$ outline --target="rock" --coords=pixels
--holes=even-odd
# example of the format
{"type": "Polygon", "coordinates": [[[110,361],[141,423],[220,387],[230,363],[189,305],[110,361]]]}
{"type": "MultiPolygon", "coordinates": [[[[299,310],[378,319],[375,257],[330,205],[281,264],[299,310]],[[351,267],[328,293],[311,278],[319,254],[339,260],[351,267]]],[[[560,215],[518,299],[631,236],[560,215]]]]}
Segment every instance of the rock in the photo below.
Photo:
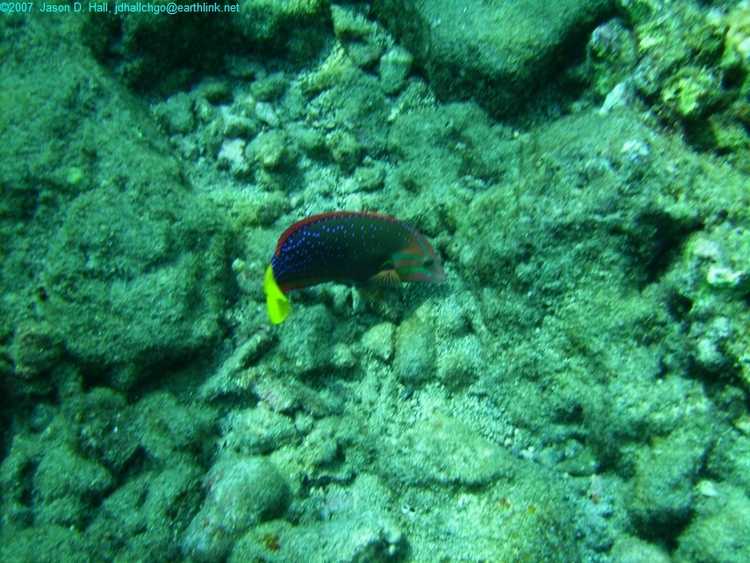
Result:
{"type": "Polygon", "coordinates": [[[481,375],[480,367],[483,362],[483,347],[478,337],[472,334],[453,339],[442,344],[439,348],[437,367],[437,378],[447,387],[454,390],[458,390],[466,387],[477,380],[481,375]]]}
{"type": "Polygon", "coordinates": [[[352,61],[356,66],[364,68],[372,66],[380,57],[385,50],[389,40],[387,35],[377,23],[368,20],[356,7],[333,4],[330,9],[333,22],[334,32],[352,61]]]}
{"type": "Polygon", "coordinates": [[[321,370],[331,365],[333,351],[332,347],[320,345],[319,334],[333,335],[336,327],[334,318],[328,308],[320,304],[305,308],[297,307],[286,322],[294,322],[295,329],[294,333],[288,333],[286,338],[280,340],[278,350],[281,356],[291,359],[284,367],[284,371],[298,373],[303,373],[315,370],[321,370]]]}
{"type": "Polygon", "coordinates": [[[246,144],[245,140],[238,138],[230,138],[224,140],[217,156],[217,162],[220,169],[228,170],[235,178],[241,179],[250,176],[252,168],[250,162],[245,156],[246,144]]]}
{"type": "Polygon", "coordinates": [[[356,169],[353,176],[354,191],[363,191],[372,192],[382,189],[385,183],[386,175],[386,169],[383,164],[376,162],[367,162],[371,159],[366,158],[364,164],[356,169]]]}
{"type": "Polygon", "coordinates": [[[287,507],[290,497],[289,485],[271,462],[262,457],[241,458],[233,456],[227,456],[219,460],[212,468],[206,480],[207,497],[203,506],[190,523],[182,541],[183,554],[197,561],[221,561],[229,553],[235,541],[239,538],[252,526],[282,513],[287,507]]]}
{"type": "Polygon", "coordinates": [[[403,383],[411,385],[420,384],[434,378],[436,366],[435,357],[435,345],[434,328],[428,307],[423,306],[401,323],[396,332],[396,348],[394,362],[394,369],[397,376],[403,383]]]}
{"type": "MultiPolygon", "coordinates": [[[[0,173],[3,190],[0,215],[16,218],[18,229],[10,236],[3,230],[2,238],[7,241],[3,257],[3,292],[8,297],[2,314],[18,326],[33,302],[39,322],[52,327],[69,358],[123,388],[150,374],[147,368],[160,361],[183,358],[220,335],[219,319],[224,309],[228,269],[224,249],[227,233],[212,204],[203,196],[191,190],[167,137],[148,113],[148,108],[93,59],[88,51],[63,40],[48,43],[45,36],[18,40],[19,45],[29,40],[37,47],[38,64],[21,70],[22,59],[10,51],[1,77],[0,128],[7,133],[0,173]],[[32,201],[49,201],[32,216],[27,213],[32,201]],[[81,109],[73,117],[68,109],[74,106],[81,109]],[[29,289],[38,293],[35,302],[29,289]]],[[[165,122],[176,132],[190,129],[189,100],[179,97],[165,122]]],[[[40,370],[47,362],[38,353],[28,368],[40,370]]]]}
{"type": "Polygon", "coordinates": [[[339,164],[344,172],[351,173],[360,163],[364,154],[364,146],[356,139],[354,135],[345,131],[337,130],[328,135],[326,139],[328,147],[335,162],[339,164]]]}
{"type": "Polygon", "coordinates": [[[562,3],[555,0],[523,0],[468,3],[457,0],[437,0],[429,2],[414,0],[374,0],[373,9],[379,19],[404,47],[413,53],[418,63],[425,71],[435,91],[445,100],[475,99],[496,118],[511,113],[550,80],[550,74],[561,71],[561,63],[569,58],[572,45],[578,44],[582,53],[589,31],[600,21],[606,18],[612,10],[609,0],[576,0],[562,3]]]}
{"type": "Polygon", "coordinates": [[[49,561],[56,560],[74,563],[86,563],[98,556],[100,552],[90,553],[85,547],[85,543],[80,532],[74,526],[46,525],[41,525],[28,528],[10,535],[0,548],[0,560],[10,562],[37,561],[49,561]]]}
{"type": "Polygon", "coordinates": [[[611,552],[612,563],[670,563],[672,560],[667,552],[660,547],[635,537],[627,536],[621,536],[616,540],[611,552]]]}
{"type": "Polygon", "coordinates": [[[652,446],[643,448],[636,462],[636,474],[629,486],[629,491],[626,497],[629,512],[636,526],[641,530],[654,534],[657,530],[670,528],[682,522],[687,522],[693,508],[694,495],[693,486],[700,471],[710,443],[710,437],[696,430],[678,429],[665,438],[654,440],[652,446]]]}
{"type": "Polygon", "coordinates": [[[364,349],[380,360],[387,362],[391,360],[394,350],[394,344],[395,326],[391,323],[385,322],[374,326],[367,331],[362,337],[361,341],[364,349]]]}
{"type": "Polygon", "coordinates": [[[34,495],[40,500],[35,505],[35,523],[56,524],[71,526],[78,526],[82,525],[85,510],[92,503],[98,501],[101,497],[113,484],[113,477],[103,466],[82,457],[69,447],[62,445],[47,450],[33,476],[34,495]]]}
{"type": "Polygon", "coordinates": [[[244,410],[230,415],[227,423],[230,429],[224,436],[224,447],[238,453],[247,454],[265,454],[291,443],[297,436],[297,432],[291,418],[273,411],[261,402],[256,408],[244,410]]]}
{"type": "Polygon", "coordinates": [[[55,333],[51,326],[41,323],[33,323],[27,322],[18,327],[14,335],[11,350],[16,375],[26,379],[35,377],[51,369],[63,352],[59,336],[55,333]]]}
{"type": "Polygon", "coordinates": [[[411,70],[413,62],[413,57],[409,51],[400,46],[396,46],[384,54],[380,61],[379,69],[381,86],[386,94],[392,95],[397,93],[402,89],[411,70]]]}
{"type": "Polygon", "coordinates": [[[176,463],[180,458],[193,459],[195,455],[203,450],[212,447],[209,437],[214,423],[212,411],[205,407],[188,407],[179,403],[170,393],[163,391],[148,395],[136,405],[134,416],[139,433],[140,445],[150,460],[159,465],[168,465],[176,463]]]}
{"type": "Polygon", "coordinates": [[[230,563],[250,561],[312,561],[373,562],[403,559],[408,548],[406,535],[392,513],[393,495],[379,478],[367,473],[359,473],[353,483],[345,486],[331,485],[317,488],[313,494],[318,505],[318,518],[304,520],[294,527],[283,521],[268,522],[251,529],[235,546],[229,559],[230,563]],[[278,550],[280,558],[273,557],[278,550]]]}
{"type": "Polygon", "coordinates": [[[224,133],[225,137],[231,140],[236,139],[250,140],[256,136],[260,129],[260,124],[259,120],[241,115],[229,114],[225,118],[225,122],[224,133]]]}
{"type": "Polygon", "coordinates": [[[272,128],[277,127],[282,123],[274,108],[269,102],[260,101],[255,104],[255,114],[258,119],[272,128]]]}
{"type": "Polygon", "coordinates": [[[678,538],[678,547],[675,559],[679,561],[701,561],[707,563],[741,563],[750,560],[750,498],[741,490],[726,484],[719,484],[716,496],[703,497],[697,505],[697,510],[690,523],[678,538]]]}
{"type": "Polygon", "coordinates": [[[506,451],[479,435],[474,429],[455,419],[436,413],[430,419],[419,422],[399,436],[390,439],[384,451],[378,456],[382,475],[386,475],[395,482],[416,486],[454,485],[471,487],[485,485],[512,471],[513,460],[506,451]]]}
{"type": "Polygon", "coordinates": [[[194,130],[196,123],[193,107],[193,100],[188,94],[181,92],[172,96],[165,101],[158,104],[154,107],[154,113],[157,119],[169,135],[186,135],[194,130]]]}
{"type": "Polygon", "coordinates": [[[132,411],[123,395],[108,388],[97,387],[86,393],[73,396],[64,406],[66,416],[77,437],[77,447],[83,454],[100,462],[115,474],[119,473],[136,452],[140,444],[140,434],[133,421],[132,411]]]}
{"type": "Polygon", "coordinates": [[[103,501],[92,522],[87,527],[84,539],[98,560],[109,561],[130,561],[181,560],[180,546],[174,539],[183,532],[201,499],[200,490],[201,470],[194,465],[177,463],[161,472],[148,471],[130,477],[103,501]]]}
{"type": "Polygon", "coordinates": [[[251,92],[254,98],[260,101],[267,102],[277,99],[282,96],[288,85],[288,80],[283,72],[277,72],[256,80],[251,86],[251,92]]]}
{"type": "MultiPolygon", "coordinates": [[[[47,320],[57,326],[68,352],[84,364],[109,366],[128,363],[145,366],[170,358],[185,357],[190,351],[205,345],[219,334],[219,319],[223,305],[224,283],[221,279],[229,272],[223,256],[223,228],[208,207],[182,187],[165,185],[158,181],[122,190],[110,184],[80,195],[61,213],[63,220],[46,257],[46,284],[49,297],[41,306],[47,320]],[[211,237],[196,237],[194,233],[212,231],[211,224],[217,229],[211,237]],[[176,213],[181,221],[172,220],[176,213]]],[[[138,377],[148,376],[148,369],[115,372],[113,384],[127,388],[138,377]]],[[[158,176],[158,166],[152,172],[158,176]]]]}
{"type": "Polygon", "coordinates": [[[289,147],[289,140],[286,134],[277,130],[272,130],[261,132],[247,147],[245,156],[250,160],[255,160],[262,168],[270,170],[277,170],[282,168],[292,160],[292,154],[289,147]]]}
{"type": "Polygon", "coordinates": [[[240,4],[239,13],[230,18],[231,25],[242,41],[262,46],[273,51],[286,51],[292,60],[303,60],[315,55],[326,37],[330,35],[330,24],[326,25],[329,20],[329,0],[298,0],[279,2],[264,0],[243,0],[240,4]]]}

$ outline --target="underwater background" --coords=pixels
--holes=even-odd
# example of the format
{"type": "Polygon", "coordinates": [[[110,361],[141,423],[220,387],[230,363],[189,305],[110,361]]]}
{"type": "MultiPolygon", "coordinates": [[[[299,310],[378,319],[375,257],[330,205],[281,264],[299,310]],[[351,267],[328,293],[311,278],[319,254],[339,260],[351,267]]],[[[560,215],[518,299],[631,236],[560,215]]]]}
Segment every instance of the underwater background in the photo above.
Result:
{"type": "Polygon", "coordinates": [[[238,3],[47,3],[37,1],[0,3],[0,510],[0,561],[504,562],[509,561],[750,562],[750,2],[733,0],[373,0],[369,3],[320,0],[242,0],[238,3]],[[262,280],[283,230],[310,215],[341,210],[393,215],[425,234],[448,276],[443,284],[410,283],[396,289],[326,284],[288,293],[293,309],[284,324],[269,324],[262,280]]]}

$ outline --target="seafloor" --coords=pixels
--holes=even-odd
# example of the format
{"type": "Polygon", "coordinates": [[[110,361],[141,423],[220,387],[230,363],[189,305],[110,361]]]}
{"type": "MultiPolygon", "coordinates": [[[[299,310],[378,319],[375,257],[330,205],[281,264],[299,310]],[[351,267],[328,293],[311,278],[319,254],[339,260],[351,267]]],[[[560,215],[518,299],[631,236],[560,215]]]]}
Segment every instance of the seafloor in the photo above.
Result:
{"type": "Polygon", "coordinates": [[[733,0],[378,0],[332,4],[327,0],[246,0],[230,3],[0,3],[0,423],[0,561],[513,562],[517,561],[748,562],[750,556],[750,2],[733,0]],[[281,233],[298,219],[334,210],[371,211],[393,215],[422,231],[443,261],[448,280],[442,284],[411,283],[399,289],[326,284],[290,293],[292,313],[282,325],[268,323],[262,279],[281,233]]]}

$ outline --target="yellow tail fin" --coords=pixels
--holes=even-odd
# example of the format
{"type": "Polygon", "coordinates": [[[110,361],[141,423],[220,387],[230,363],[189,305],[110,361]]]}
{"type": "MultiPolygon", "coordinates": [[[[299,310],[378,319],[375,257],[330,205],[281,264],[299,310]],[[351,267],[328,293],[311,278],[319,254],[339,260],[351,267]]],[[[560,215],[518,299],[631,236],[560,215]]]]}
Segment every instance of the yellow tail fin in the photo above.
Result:
{"type": "Polygon", "coordinates": [[[272,324],[278,324],[284,321],[290,312],[290,305],[289,301],[279,287],[275,279],[271,265],[269,265],[266,271],[264,282],[264,291],[266,295],[267,310],[269,318],[272,324]]]}

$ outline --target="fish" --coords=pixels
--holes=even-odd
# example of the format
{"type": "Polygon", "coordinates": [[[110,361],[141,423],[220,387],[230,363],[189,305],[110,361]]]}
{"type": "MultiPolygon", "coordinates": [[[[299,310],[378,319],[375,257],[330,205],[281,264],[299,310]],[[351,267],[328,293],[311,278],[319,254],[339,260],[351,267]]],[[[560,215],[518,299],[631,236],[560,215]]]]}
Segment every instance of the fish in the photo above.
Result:
{"type": "Polygon", "coordinates": [[[446,277],[441,261],[428,241],[419,231],[407,223],[388,215],[366,212],[338,211],[310,216],[293,224],[283,232],[278,241],[275,252],[265,274],[264,283],[268,316],[272,324],[282,323],[289,314],[291,306],[285,293],[328,282],[344,283],[354,285],[383,285],[400,286],[402,282],[442,283],[446,277]]]}

